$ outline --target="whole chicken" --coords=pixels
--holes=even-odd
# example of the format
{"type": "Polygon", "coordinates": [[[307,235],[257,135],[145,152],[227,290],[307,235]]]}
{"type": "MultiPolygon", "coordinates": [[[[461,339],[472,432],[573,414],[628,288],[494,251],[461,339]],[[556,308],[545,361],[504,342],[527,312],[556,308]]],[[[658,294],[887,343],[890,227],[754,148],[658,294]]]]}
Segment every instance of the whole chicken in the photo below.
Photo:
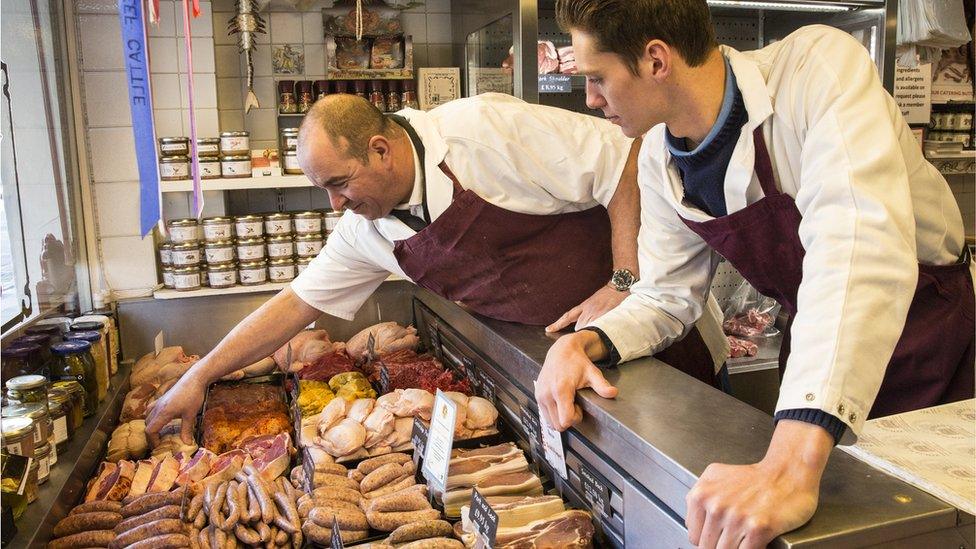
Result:
{"type": "Polygon", "coordinates": [[[350,357],[359,362],[369,359],[367,345],[371,333],[374,339],[374,349],[376,356],[406,349],[416,350],[419,346],[420,340],[416,334],[417,330],[412,326],[404,327],[394,322],[386,322],[374,325],[359,332],[346,343],[346,350],[350,357]]]}
{"type": "Polygon", "coordinates": [[[372,411],[366,418],[363,424],[367,431],[367,436],[363,446],[370,448],[376,445],[385,439],[393,431],[394,427],[395,417],[386,409],[379,406],[375,406],[372,411]]]}
{"type": "Polygon", "coordinates": [[[427,421],[430,420],[435,397],[432,393],[422,389],[409,388],[404,390],[396,402],[396,407],[391,411],[398,417],[411,417],[416,415],[427,421]]]}
{"type": "Polygon", "coordinates": [[[371,398],[363,398],[353,401],[348,410],[346,416],[349,418],[361,423],[365,422],[366,418],[373,410],[376,400],[371,398]]]}
{"type": "Polygon", "coordinates": [[[106,460],[112,462],[116,462],[120,460],[138,460],[145,456],[148,449],[148,444],[145,432],[146,425],[144,419],[135,419],[120,425],[113,431],[108,446],[106,460]]]}
{"type": "MultiPolygon", "coordinates": [[[[149,383],[153,383],[160,385],[169,380],[180,377],[184,373],[200,358],[196,355],[184,355],[181,350],[179,355],[171,360],[164,362],[157,358],[153,365],[148,366],[137,372],[133,372],[130,377],[130,383],[132,387],[149,383]]],[[[163,351],[159,356],[163,357],[163,351]]]]}
{"type": "Polygon", "coordinates": [[[487,429],[493,427],[498,416],[498,411],[492,403],[484,398],[473,396],[468,399],[465,423],[466,428],[473,430],[487,429]]]}
{"type": "Polygon", "coordinates": [[[349,418],[345,418],[331,428],[319,439],[318,444],[329,454],[333,456],[339,457],[347,455],[362,449],[366,438],[366,430],[361,423],[349,418]]]}
{"type": "Polygon", "coordinates": [[[326,330],[305,330],[298,334],[274,353],[273,358],[279,369],[283,372],[296,372],[327,354],[331,354],[338,350],[337,346],[342,344],[332,343],[326,330]],[[291,348],[292,364],[286,364],[289,344],[291,348]]]}
{"type": "Polygon", "coordinates": [[[332,400],[324,407],[319,415],[318,426],[319,433],[323,435],[330,428],[346,417],[348,411],[351,405],[349,401],[341,398],[337,398],[332,400]]]}

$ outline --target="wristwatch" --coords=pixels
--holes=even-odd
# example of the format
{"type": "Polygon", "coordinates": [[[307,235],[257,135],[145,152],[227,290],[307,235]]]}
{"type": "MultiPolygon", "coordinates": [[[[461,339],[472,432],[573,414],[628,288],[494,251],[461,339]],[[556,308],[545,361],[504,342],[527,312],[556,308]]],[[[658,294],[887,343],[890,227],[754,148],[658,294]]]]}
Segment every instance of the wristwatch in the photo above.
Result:
{"type": "Polygon", "coordinates": [[[637,282],[638,278],[628,269],[617,269],[613,271],[609,284],[610,287],[618,291],[628,291],[633,284],[637,282]]]}

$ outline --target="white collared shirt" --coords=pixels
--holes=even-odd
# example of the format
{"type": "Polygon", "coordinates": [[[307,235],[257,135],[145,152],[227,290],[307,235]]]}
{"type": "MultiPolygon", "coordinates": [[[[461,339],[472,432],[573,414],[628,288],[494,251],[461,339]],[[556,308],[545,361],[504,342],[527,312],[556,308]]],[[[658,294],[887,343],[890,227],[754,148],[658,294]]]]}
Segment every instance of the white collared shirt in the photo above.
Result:
{"type": "MultiPolygon", "coordinates": [[[[873,63],[860,44],[844,32],[825,26],[805,27],[762,50],[741,53],[724,46],[749,114],[731,158],[724,185],[728,214],[738,211],[764,197],[754,170],[754,129],[761,124],[779,189],[794,198],[802,217],[798,233],[805,252],[797,313],[792,326],[792,348],[776,409],[818,408],[848,423],[847,444],[860,431],[876,396],[888,362],[901,333],[916,286],[917,263],[950,265],[964,249],[963,227],[959,208],[944,178],[925,158],[893,99],[883,89],[873,63]]],[[[712,218],[683,199],[682,180],[666,149],[664,126],[659,124],[646,135],[638,158],[643,218],[638,245],[641,278],[626,301],[594,323],[608,334],[624,361],[652,353],[696,322],[719,257],[677,217],[703,222],[712,218]]]]}
{"type": "MultiPolygon", "coordinates": [[[[485,94],[474,97],[456,100],[427,112],[409,109],[397,113],[408,119],[424,144],[427,199],[431,220],[437,219],[452,202],[453,182],[437,167],[444,160],[463,188],[472,190],[491,204],[516,212],[543,215],[580,211],[600,205],[607,206],[613,197],[633,141],[606,120],[557,108],[530,104],[506,94],[485,94]]],[[[392,215],[372,222],[347,210],[328,239],[325,248],[290,286],[303,301],[327,314],[349,320],[390,273],[406,278],[393,254],[394,242],[414,236],[415,232],[392,215]]],[[[408,204],[415,216],[422,197],[418,178],[408,204]]]]}

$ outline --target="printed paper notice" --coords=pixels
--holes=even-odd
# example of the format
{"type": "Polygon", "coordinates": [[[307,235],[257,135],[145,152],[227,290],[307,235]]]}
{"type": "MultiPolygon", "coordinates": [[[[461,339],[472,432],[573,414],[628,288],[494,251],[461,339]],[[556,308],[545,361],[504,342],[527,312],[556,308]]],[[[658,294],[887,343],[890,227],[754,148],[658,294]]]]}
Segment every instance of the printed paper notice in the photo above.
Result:
{"type": "Polygon", "coordinates": [[[894,97],[908,124],[929,124],[931,112],[931,97],[932,75],[931,64],[926,64],[913,68],[909,68],[896,65],[894,89],[894,97]]]}
{"type": "Polygon", "coordinates": [[[545,459],[564,480],[567,479],[567,471],[561,433],[551,426],[548,420],[543,412],[540,417],[542,441],[545,459]]]}
{"type": "Polygon", "coordinates": [[[454,435],[455,421],[457,411],[455,402],[438,389],[435,398],[428,437],[424,455],[423,472],[425,477],[432,487],[442,492],[445,490],[454,435]]]}

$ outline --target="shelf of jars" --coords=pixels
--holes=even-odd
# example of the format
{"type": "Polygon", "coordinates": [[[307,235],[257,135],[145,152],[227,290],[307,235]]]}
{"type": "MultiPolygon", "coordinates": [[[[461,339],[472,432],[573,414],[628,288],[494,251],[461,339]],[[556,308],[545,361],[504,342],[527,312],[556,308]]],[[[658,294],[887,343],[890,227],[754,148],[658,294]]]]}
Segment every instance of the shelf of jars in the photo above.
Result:
{"type": "MultiPolygon", "coordinates": [[[[237,178],[218,178],[201,180],[201,186],[204,191],[216,191],[239,190],[273,188],[288,188],[309,187],[313,186],[309,179],[303,175],[290,175],[282,174],[264,176],[237,178]]],[[[193,192],[193,180],[186,179],[184,180],[168,181],[164,180],[160,182],[160,189],[162,193],[193,192]]]]}
{"type": "MultiPolygon", "coordinates": [[[[281,290],[288,286],[291,282],[284,282],[268,283],[244,286],[240,285],[233,286],[226,288],[215,288],[203,287],[199,289],[186,291],[166,288],[161,288],[154,291],[153,296],[156,299],[179,299],[238,294],[246,294],[268,292],[276,292],[281,290]]],[[[390,275],[385,281],[390,281],[405,280],[397,275],[390,275]]]]}

